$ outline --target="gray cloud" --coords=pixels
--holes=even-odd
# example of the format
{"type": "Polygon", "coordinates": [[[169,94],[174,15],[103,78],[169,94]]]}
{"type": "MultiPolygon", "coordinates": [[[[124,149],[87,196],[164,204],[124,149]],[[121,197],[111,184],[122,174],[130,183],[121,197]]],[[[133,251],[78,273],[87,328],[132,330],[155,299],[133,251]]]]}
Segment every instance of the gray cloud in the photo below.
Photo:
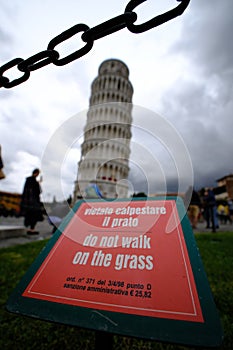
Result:
{"type": "Polygon", "coordinates": [[[1,60],[5,59],[9,54],[11,45],[12,45],[13,41],[13,37],[11,33],[12,32],[8,30],[13,26],[15,15],[11,8],[11,4],[1,1],[0,14],[0,35],[1,55],[1,60]]]}
{"type": "Polygon", "coordinates": [[[184,21],[183,31],[179,42],[175,43],[172,50],[178,51],[190,57],[190,58],[197,68],[201,69],[203,74],[221,74],[224,72],[228,71],[229,67],[232,67],[233,49],[232,35],[233,19],[232,15],[233,11],[233,2],[230,0],[225,0],[221,1],[215,0],[207,1],[197,0],[192,2],[190,9],[190,16],[185,18],[184,21]]]}
{"type": "Polygon", "coordinates": [[[186,63],[182,74],[173,86],[169,87],[163,97],[162,103],[164,112],[175,124],[182,136],[188,148],[193,162],[195,182],[196,186],[209,185],[214,185],[216,179],[233,171],[231,151],[233,147],[232,133],[233,123],[232,113],[233,107],[233,43],[231,39],[233,24],[233,4],[232,0],[218,1],[205,1],[197,0],[190,5],[189,16],[184,17],[183,28],[180,38],[170,49],[169,54],[173,57],[184,57],[186,63]]]}

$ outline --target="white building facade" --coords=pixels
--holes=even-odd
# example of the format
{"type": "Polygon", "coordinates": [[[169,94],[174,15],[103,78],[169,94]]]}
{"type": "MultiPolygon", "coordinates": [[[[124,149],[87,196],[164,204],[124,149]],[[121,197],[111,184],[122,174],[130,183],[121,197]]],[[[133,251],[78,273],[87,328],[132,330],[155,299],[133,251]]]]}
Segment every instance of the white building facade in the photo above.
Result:
{"type": "Polygon", "coordinates": [[[75,183],[74,200],[85,196],[86,190],[90,184],[96,184],[104,198],[123,198],[128,196],[128,184],[127,180],[129,171],[129,162],[131,134],[132,112],[132,104],[133,88],[129,78],[129,69],[122,61],[115,59],[110,59],[105,61],[100,65],[97,78],[93,82],[91,86],[91,93],[86,125],[84,131],[84,139],[81,149],[81,158],[78,164],[78,174],[75,183]]]}

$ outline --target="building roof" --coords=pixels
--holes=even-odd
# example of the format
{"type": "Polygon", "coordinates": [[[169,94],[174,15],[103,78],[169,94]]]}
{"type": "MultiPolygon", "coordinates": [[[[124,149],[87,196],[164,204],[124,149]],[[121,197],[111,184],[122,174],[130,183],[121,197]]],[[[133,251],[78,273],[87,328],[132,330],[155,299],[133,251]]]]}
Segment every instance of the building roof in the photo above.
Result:
{"type": "Polygon", "coordinates": [[[216,180],[218,183],[218,181],[222,181],[228,179],[229,178],[233,178],[233,174],[232,173],[227,175],[226,175],[223,177],[216,180]]]}

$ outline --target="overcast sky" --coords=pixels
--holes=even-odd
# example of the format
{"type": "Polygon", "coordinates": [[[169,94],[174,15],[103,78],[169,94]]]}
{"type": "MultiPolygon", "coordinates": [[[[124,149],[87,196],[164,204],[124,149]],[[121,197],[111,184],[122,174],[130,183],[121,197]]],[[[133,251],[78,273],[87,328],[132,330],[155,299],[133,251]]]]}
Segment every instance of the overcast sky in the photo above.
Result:
{"type": "MultiPolygon", "coordinates": [[[[43,200],[51,200],[54,195],[60,200],[72,195],[77,174],[77,164],[80,158],[80,146],[86,118],[85,111],[89,108],[90,85],[98,73],[98,67],[105,59],[116,58],[126,62],[130,72],[130,80],[134,88],[133,103],[141,113],[136,113],[134,120],[130,165],[130,178],[132,191],[164,191],[164,186],[171,190],[183,185],[182,190],[194,179],[194,185],[197,189],[203,186],[212,186],[216,184],[216,179],[233,172],[232,152],[233,144],[232,132],[233,128],[233,44],[232,40],[233,20],[233,0],[191,0],[190,5],[182,16],[142,34],[134,34],[125,29],[96,41],[92,50],[80,59],[62,67],[58,67],[51,64],[32,73],[28,81],[11,89],[0,88],[0,141],[6,178],[0,181],[0,190],[15,192],[21,192],[25,179],[35,167],[44,167],[43,176],[43,200]],[[164,137],[159,126],[164,126],[168,133],[164,137]],[[168,136],[172,130],[173,138],[168,136]]],[[[27,58],[47,48],[49,41],[60,33],[78,23],[86,23],[90,28],[122,13],[128,3],[124,0],[113,1],[69,0],[64,1],[46,0],[39,1],[29,0],[12,0],[8,2],[0,0],[0,66],[16,57],[27,58]]],[[[137,7],[138,24],[179,4],[174,0],[148,1],[137,7]]],[[[83,45],[78,35],[57,48],[61,54],[66,55],[83,45]]],[[[18,76],[17,69],[6,72],[13,78],[18,76]]]]}

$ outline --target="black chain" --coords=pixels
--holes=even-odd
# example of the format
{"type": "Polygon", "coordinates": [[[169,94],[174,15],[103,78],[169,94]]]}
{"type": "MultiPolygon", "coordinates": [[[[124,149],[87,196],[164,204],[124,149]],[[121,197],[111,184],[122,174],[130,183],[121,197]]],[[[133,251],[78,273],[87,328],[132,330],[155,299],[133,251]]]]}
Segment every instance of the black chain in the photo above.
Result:
{"type": "Polygon", "coordinates": [[[173,9],[169,11],[157,16],[150,20],[142,24],[136,25],[134,23],[137,19],[137,14],[133,10],[139,5],[148,0],[131,0],[126,7],[124,13],[92,28],[90,28],[85,24],[78,24],[61,33],[50,41],[46,50],[40,52],[28,58],[29,59],[16,58],[12,60],[0,67],[0,87],[11,88],[24,82],[30,77],[30,72],[39,69],[51,63],[58,66],[65,65],[87,54],[92,48],[95,40],[99,39],[122,29],[126,27],[131,33],[141,33],[151,29],[164,23],[182,14],[189,4],[190,0],[176,0],[181,3],[173,9]],[[59,52],[54,49],[57,45],[77,34],[83,32],[81,38],[85,45],[80,49],[70,54],[63,58],[59,58],[60,56],[59,52]],[[24,73],[22,76],[11,81],[7,77],[3,75],[4,72],[16,66],[20,72],[24,73]]]}

